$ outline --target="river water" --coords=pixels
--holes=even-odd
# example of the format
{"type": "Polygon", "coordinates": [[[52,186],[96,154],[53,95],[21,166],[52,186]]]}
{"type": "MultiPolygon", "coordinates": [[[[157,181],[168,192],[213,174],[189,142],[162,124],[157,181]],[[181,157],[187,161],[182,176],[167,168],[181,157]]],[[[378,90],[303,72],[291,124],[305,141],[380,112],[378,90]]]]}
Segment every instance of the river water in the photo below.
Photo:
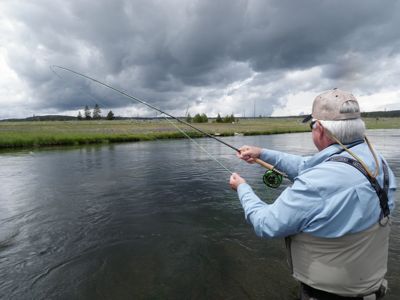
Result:
{"type": "MultiPolygon", "coordinates": [[[[286,261],[284,242],[280,239],[264,240],[255,236],[251,227],[245,222],[242,209],[236,195],[228,186],[229,173],[218,165],[189,140],[173,140],[110,145],[0,153],[0,299],[11,299],[293,299],[298,285],[290,276],[286,261]]],[[[268,202],[272,202],[289,183],[285,181],[280,188],[273,190],[264,188],[261,178],[264,169],[257,165],[249,165],[237,159],[231,149],[210,139],[196,139],[199,143],[231,170],[238,172],[250,183],[261,198],[268,202]]],[[[303,155],[316,153],[309,133],[224,138],[225,141],[238,147],[244,144],[256,145],[303,155]]],[[[397,193],[397,206],[394,214],[390,245],[388,278],[391,289],[388,299],[400,299],[400,240],[399,193],[397,193]]],[[[400,130],[375,130],[367,132],[373,145],[385,156],[400,182],[400,130]]]]}

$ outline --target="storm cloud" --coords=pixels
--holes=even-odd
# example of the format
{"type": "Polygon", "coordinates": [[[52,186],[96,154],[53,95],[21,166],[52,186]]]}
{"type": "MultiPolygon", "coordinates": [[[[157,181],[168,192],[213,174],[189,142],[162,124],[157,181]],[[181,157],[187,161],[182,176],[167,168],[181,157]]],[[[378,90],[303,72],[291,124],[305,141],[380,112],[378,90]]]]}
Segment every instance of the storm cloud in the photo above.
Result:
{"type": "Polygon", "coordinates": [[[55,75],[50,69],[50,65],[61,65],[81,72],[127,92],[175,115],[203,113],[214,117],[217,113],[242,116],[263,115],[291,115],[309,112],[313,98],[323,90],[338,87],[352,91],[359,98],[362,110],[400,109],[400,90],[397,84],[400,74],[400,1],[394,0],[379,1],[365,0],[341,1],[316,0],[296,1],[283,0],[279,1],[229,0],[209,1],[151,0],[145,1],[101,0],[93,1],[71,0],[0,1],[0,118],[25,117],[33,114],[64,113],[75,115],[83,106],[98,103],[105,109],[112,109],[122,116],[147,116],[155,114],[142,105],[133,103],[106,89],[60,70],[55,75]]]}

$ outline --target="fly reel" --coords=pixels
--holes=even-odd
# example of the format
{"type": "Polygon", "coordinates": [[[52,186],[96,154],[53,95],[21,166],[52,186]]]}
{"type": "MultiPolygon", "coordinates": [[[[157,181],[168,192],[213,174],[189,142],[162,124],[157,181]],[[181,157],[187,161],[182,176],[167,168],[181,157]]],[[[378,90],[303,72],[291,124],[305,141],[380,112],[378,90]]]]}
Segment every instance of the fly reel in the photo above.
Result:
{"type": "Polygon", "coordinates": [[[273,188],[278,188],[282,182],[283,178],[283,176],[273,170],[268,170],[264,173],[263,177],[263,181],[266,186],[273,188]]]}

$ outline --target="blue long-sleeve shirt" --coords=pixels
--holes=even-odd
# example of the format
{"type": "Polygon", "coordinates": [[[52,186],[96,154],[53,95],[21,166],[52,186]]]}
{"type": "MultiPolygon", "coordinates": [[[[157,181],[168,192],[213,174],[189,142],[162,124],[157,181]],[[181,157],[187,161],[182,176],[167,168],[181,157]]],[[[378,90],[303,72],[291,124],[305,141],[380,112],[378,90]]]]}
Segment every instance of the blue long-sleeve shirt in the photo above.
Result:
{"type": "MultiPolygon", "coordinates": [[[[252,224],[257,235],[265,237],[283,237],[303,232],[320,237],[332,238],[362,231],[370,227],[378,222],[381,212],[379,200],[375,191],[365,176],[355,168],[341,162],[325,161],[333,155],[351,156],[335,143],[311,157],[304,157],[271,150],[263,149],[260,158],[286,173],[293,183],[291,187],[286,188],[273,204],[267,204],[259,199],[247,183],[243,183],[238,186],[237,192],[245,213],[246,220],[252,224]]],[[[370,170],[375,170],[375,164],[374,159],[366,143],[362,143],[351,148],[354,153],[363,160],[370,170]]],[[[394,205],[394,193],[396,189],[395,176],[389,167],[389,188],[388,197],[390,210],[393,211],[394,205]]],[[[382,157],[379,155],[379,173],[377,177],[379,184],[383,187],[382,157]]]]}

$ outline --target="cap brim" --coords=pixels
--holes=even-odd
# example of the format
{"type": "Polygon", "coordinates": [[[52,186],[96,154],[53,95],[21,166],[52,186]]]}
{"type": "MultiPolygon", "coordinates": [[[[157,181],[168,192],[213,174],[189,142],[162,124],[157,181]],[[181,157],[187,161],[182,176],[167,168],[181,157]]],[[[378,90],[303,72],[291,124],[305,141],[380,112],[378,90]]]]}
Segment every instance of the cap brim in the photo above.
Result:
{"type": "Polygon", "coordinates": [[[311,120],[312,119],[312,115],[310,115],[306,116],[303,120],[302,123],[305,123],[311,120]]]}

